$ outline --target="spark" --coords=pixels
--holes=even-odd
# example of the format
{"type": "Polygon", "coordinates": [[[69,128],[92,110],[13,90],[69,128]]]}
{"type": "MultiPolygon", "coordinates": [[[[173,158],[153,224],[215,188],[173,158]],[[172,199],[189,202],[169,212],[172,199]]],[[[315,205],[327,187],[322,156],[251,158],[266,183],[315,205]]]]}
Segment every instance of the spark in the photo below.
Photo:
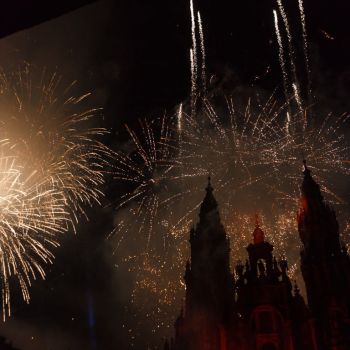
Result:
{"type": "Polygon", "coordinates": [[[329,40],[335,40],[335,38],[324,30],[320,29],[321,33],[323,33],[325,37],[329,40]]]}

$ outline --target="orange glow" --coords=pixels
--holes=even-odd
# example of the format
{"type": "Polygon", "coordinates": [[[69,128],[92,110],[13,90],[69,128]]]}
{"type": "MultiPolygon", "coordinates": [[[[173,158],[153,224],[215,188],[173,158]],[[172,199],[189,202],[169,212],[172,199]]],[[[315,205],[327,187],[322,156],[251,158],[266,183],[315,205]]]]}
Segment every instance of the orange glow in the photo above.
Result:
{"type": "Polygon", "coordinates": [[[221,325],[219,329],[220,333],[220,350],[228,350],[227,343],[227,338],[226,331],[221,325]]]}

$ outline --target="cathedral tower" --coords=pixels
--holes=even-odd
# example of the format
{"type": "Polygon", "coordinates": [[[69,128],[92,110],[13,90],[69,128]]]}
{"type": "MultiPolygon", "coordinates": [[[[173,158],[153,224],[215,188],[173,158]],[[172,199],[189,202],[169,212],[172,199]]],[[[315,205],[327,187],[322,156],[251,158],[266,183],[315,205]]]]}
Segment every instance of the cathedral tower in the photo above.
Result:
{"type": "Polygon", "coordinates": [[[288,275],[288,267],[286,259],[277,259],[273,254],[273,246],[265,240],[265,233],[257,222],[253,235],[253,242],[247,246],[248,259],[244,265],[240,263],[236,266],[237,280],[236,284],[237,302],[236,309],[240,316],[240,328],[235,330],[241,335],[241,349],[248,350],[316,350],[314,331],[310,313],[296,285],[293,292],[292,284],[288,275]]]}
{"type": "Polygon", "coordinates": [[[324,201],[320,188],[311,175],[311,171],[304,160],[304,177],[301,189],[301,204],[298,216],[298,228],[303,247],[301,251],[301,269],[307,292],[308,303],[315,320],[318,343],[320,350],[337,350],[350,349],[349,339],[350,335],[349,323],[350,297],[350,260],[346,249],[341,247],[339,235],[339,227],[334,210],[324,201]]]}
{"type": "Polygon", "coordinates": [[[186,293],[185,310],[181,314],[176,323],[177,343],[177,349],[206,350],[219,350],[227,348],[227,327],[233,315],[234,296],[233,291],[233,276],[230,270],[230,245],[224,228],[221,222],[217,202],[213,194],[213,189],[209,177],[205,197],[200,207],[199,222],[190,232],[191,256],[190,261],[187,262],[185,275],[186,293]]]}

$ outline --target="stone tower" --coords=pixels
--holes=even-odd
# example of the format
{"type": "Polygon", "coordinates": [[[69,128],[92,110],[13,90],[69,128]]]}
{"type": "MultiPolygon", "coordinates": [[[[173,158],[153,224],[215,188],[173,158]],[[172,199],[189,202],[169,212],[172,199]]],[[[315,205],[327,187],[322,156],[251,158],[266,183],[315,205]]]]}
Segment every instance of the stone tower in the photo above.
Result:
{"type": "Polygon", "coordinates": [[[345,247],[340,246],[339,227],[335,213],[331,206],[324,201],[320,188],[311,175],[311,171],[304,160],[304,177],[301,188],[301,203],[298,215],[298,228],[303,247],[301,254],[301,269],[306,288],[309,307],[315,319],[316,331],[319,349],[324,350],[337,350],[350,349],[350,324],[349,320],[350,302],[350,259],[345,247]]]}
{"type": "Polygon", "coordinates": [[[233,276],[230,270],[230,245],[224,228],[221,222],[217,202],[213,194],[213,189],[209,177],[205,197],[200,207],[199,222],[190,232],[191,256],[190,261],[187,262],[185,275],[186,291],[185,309],[181,313],[176,322],[176,349],[222,350],[227,346],[227,330],[234,314],[233,309],[234,303],[233,282],[233,276]]]}

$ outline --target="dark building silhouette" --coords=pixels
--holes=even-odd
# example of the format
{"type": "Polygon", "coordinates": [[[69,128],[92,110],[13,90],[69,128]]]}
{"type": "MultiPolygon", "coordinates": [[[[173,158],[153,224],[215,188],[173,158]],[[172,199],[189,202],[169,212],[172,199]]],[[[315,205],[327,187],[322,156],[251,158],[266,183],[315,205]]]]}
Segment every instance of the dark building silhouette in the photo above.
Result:
{"type": "Polygon", "coordinates": [[[17,348],[13,347],[11,342],[10,342],[4,337],[0,336],[0,350],[20,350],[17,348]]]}
{"type": "Polygon", "coordinates": [[[248,258],[245,263],[239,263],[235,268],[235,278],[230,268],[230,243],[220,219],[218,207],[209,178],[205,197],[201,205],[198,224],[190,231],[191,256],[186,265],[185,279],[186,287],[185,305],[175,323],[175,337],[165,343],[164,350],[339,350],[350,349],[349,335],[350,285],[350,259],[345,247],[341,247],[337,220],[333,209],[324,201],[318,184],[313,180],[310,171],[304,162],[301,205],[298,215],[298,228],[303,247],[301,253],[301,268],[307,292],[308,305],[300,293],[296,283],[292,284],[287,273],[287,260],[276,258],[273,253],[273,246],[265,240],[265,234],[257,222],[253,235],[253,242],[247,246],[248,258]]]}
{"type": "Polygon", "coordinates": [[[339,227],[334,210],[324,201],[319,186],[312,177],[309,169],[304,163],[304,178],[301,189],[302,194],[300,210],[298,214],[298,227],[300,238],[303,244],[303,248],[301,252],[301,269],[306,288],[309,307],[315,320],[316,330],[319,349],[350,349],[350,322],[349,318],[350,304],[350,259],[345,247],[341,247],[339,236],[339,227]]]}

